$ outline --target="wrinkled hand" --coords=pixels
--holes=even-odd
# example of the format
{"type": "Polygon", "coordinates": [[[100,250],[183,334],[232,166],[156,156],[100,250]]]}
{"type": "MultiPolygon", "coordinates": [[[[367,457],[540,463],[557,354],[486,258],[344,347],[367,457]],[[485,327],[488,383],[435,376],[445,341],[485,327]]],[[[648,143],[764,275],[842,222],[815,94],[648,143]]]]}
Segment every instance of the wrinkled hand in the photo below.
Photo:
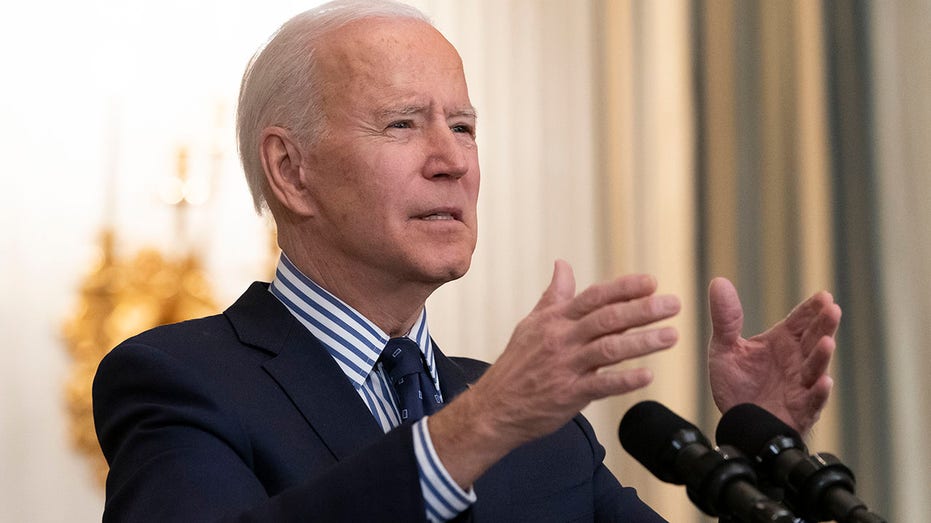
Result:
{"type": "Polygon", "coordinates": [[[827,369],[836,346],[834,337],[841,317],[841,310],[829,293],[822,291],[812,296],[794,308],[787,317],[762,334],[746,339],[741,336],[744,315],[737,292],[732,283],[723,278],[716,278],[710,283],[709,294],[713,331],[709,346],[709,370],[713,397],[718,408],[722,413],[739,403],[754,403],[768,410],[804,435],[809,431],[817,420],[830,394],[833,382],[827,374],[827,369]]]}
{"type": "Polygon", "coordinates": [[[492,463],[517,446],[557,430],[594,399],[625,393],[645,386],[653,380],[649,369],[604,369],[614,364],[671,347],[678,339],[677,331],[671,327],[641,328],[679,313],[680,301],[674,296],[655,295],[656,279],[643,275],[626,276],[613,281],[591,286],[576,296],[573,272],[567,262],[557,261],[551,283],[531,313],[518,324],[504,352],[479,381],[431,418],[430,430],[437,451],[452,476],[463,486],[468,485],[492,463]]]}
{"type": "Polygon", "coordinates": [[[531,440],[556,430],[593,400],[632,391],[648,385],[652,380],[652,373],[646,368],[603,370],[604,367],[671,347],[677,341],[677,331],[671,327],[630,330],[648,325],[676,314],[681,306],[676,296],[655,296],[656,282],[652,277],[643,275],[626,276],[608,283],[591,286],[575,297],[575,282],[570,265],[560,261],[556,265],[551,283],[530,315],[518,324],[504,353],[473,388],[490,401],[489,410],[500,424],[520,440],[531,440]]]}

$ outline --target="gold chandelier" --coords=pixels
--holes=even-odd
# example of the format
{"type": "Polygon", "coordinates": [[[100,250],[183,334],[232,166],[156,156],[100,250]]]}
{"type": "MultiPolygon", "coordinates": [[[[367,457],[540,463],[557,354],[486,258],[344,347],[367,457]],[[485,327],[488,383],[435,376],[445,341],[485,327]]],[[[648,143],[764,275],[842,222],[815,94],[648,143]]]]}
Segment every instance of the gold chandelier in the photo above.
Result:
{"type": "MultiPolygon", "coordinates": [[[[191,248],[186,254],[175,257],[164,255],[156,248],[145,248],[128,257],[120,257],[116,248],[116,236],[111,227],[105,227],[101,234],[97,259],[81,284],[75,307],[63,327],[63,335],[73,363],[65,388],[65,398],[72,440],[78,450],[91,459],[96,475],[103,484],[108,468],[98,445],[94,426],[91,389],[98,364],[111,348],[129,337],[156,326],[213,314],[218,311],[200,256],[191,248]]],[[[183,149],[178,152],[177,187],[187,184],[187,151],[183,149]]],[[[170,203],[177,209],[179,228],[183,229],[184,208],[189,202],[184,196],[170,203]]]]}

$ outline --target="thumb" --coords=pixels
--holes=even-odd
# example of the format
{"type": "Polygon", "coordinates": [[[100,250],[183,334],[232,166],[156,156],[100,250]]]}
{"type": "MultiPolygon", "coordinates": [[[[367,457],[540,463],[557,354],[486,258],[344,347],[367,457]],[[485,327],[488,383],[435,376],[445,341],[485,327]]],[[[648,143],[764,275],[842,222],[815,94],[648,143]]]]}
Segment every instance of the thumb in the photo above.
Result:
{"type": "Polygon", "coordinates": [[[535,308],[537,310],[547,307],[551,305],[572,299],[575,295],[575,282],[574,273],[570,264],[563,260],[555,260],[551,281],[538,302],[535,308]]]}
{"type": "Polygon", "coordinates": [[[732,345],[740,336],[743,325],[744,315],[737,291],[732,283],[725,278],[719,277],[712,280],[709,289],[709,306],[712,324],[712,344],[732,345]]]}

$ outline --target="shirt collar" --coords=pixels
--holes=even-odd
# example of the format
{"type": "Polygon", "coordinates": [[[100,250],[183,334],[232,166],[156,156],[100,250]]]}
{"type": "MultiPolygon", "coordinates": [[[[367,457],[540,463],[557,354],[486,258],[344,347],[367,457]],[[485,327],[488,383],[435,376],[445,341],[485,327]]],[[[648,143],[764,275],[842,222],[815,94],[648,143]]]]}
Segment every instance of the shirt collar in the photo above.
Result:
{"type": "MultiPolygon", "coordinates": [[[[372,371],[390,336],[353,308],[321,287],[303,273],[282,252],[277,268],[275,277],[268,290],[279,299],[286,307],[324,346],[356,388],[361,388],[372,371]]],[[[416,342],[424,354],[431,377],[437,380],[434,354],[426,318],[426,312],[423,308],[407,337],[416,342]]]]}

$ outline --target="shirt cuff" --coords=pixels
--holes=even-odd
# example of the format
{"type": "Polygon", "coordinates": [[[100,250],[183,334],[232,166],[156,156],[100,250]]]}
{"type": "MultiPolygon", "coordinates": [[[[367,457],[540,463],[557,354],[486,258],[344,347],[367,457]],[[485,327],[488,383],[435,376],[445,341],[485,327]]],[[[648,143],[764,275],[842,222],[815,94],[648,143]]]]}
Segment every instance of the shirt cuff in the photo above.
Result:
{"type": "Polygon", "coordinates": [[[414,451],[418,466],[420,484],[425,504],[427,520],[433,522],[444,522],[453,518],[473,504],[477,498],[473,488],[463,491],[450,476],[437,455],[432,443],[427,424],[428,418],[424,417],[413,425],[414,451]]]}

